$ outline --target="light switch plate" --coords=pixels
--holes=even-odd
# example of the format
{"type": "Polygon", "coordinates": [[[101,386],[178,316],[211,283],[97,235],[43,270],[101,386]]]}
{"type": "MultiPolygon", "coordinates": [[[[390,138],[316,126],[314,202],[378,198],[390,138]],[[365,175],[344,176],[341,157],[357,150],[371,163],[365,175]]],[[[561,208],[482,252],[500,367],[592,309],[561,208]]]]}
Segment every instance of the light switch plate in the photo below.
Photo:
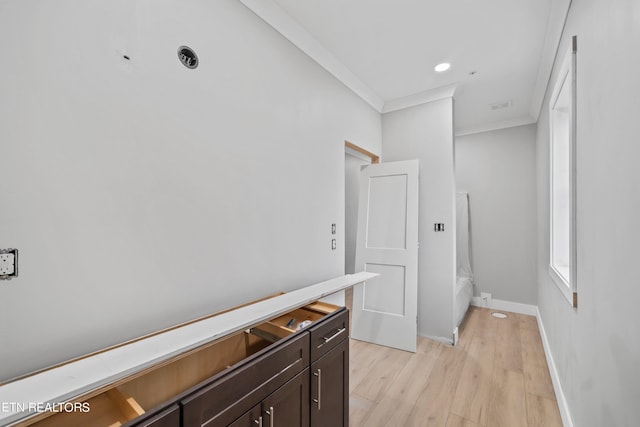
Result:
{"type": "Polygon", "coordinates": [[[18,253],[17,249],[0,249],[0,279],[10,279],[17,276],[18,270],[17,265],[18,253]]]}

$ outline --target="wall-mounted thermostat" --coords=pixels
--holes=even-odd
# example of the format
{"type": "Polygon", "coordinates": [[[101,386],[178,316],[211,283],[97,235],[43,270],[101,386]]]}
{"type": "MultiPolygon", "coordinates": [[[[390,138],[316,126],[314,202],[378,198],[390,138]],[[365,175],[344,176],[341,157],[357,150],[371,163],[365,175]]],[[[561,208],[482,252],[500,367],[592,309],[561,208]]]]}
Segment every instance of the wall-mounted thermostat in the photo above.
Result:
{"type": "Polygon", "coordinates": [[[0,249],[0,280],[7,280],[18,276],[18,249],[0,249]]]}

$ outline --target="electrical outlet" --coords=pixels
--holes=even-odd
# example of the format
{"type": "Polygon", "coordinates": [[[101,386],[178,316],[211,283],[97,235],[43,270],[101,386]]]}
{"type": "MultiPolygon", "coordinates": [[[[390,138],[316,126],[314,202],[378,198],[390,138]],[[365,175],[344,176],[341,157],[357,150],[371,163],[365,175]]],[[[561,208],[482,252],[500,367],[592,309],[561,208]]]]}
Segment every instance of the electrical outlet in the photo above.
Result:
{"type": "Polygon", "coordinates": [[[6,254],[0,254],[0,275],[12,275],[15,271],[15,258],[14,254],[8,253],[6,254]]]}
{"type": "Polygon", "coordinates": [[[15,249],[0,249],[0,279],[10,279],[13,277],[17,276],[17,257],[18,251],[15,249]]]}
{"type": "Polygon", "coordinates": [[[337,246],[336,241],[336,239],[332,239],[332,250],[336,250],[337,246]]]}
{"type": "Polygon", "coordinates": [[[334,235],[336,234],[336,225],[334,222],[331,226],[331,234],[334,235]]]}
{"type": "Polygon", "coordinates": [[[437,232],[443,232],[445,230],[444,225],[444,223],[435,223],[434,226],[434,231],[437,232]]]}

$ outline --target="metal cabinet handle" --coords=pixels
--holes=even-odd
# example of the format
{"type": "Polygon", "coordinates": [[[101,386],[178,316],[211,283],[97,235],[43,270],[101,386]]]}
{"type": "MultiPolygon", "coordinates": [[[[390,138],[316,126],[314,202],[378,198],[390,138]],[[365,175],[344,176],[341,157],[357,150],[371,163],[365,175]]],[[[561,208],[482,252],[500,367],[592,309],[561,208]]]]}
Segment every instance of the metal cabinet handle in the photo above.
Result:
{"type": "Polygon", "coordinates": [[[275,412],[273,407],[269,407],[269,411],[265,411],[267,415],[271,416],[270,417],[270,427],[274,427],[274,420],[275,412]]]}
{"type": "Polygon", "coordinates": [[[259,427],[263,427],[263,417],[261,416],[260,415],[258,420],[254,420],[254,422],[256,425],[257,423],[259,427]]]}
{"type": "Polygon", "coordinates": [[[317,409],[320,410],[321,408],[321,369],[318,368],[317,373],[314,372],[313,375],[318,377],[318,382],[317,399],[313,399],[313,402],[317,403],[317,409]]]}
{"type": "Polygon", "coordinates": [[[331,336],[327,338],[328,337],[322,337],[323,341],[320,345],[316,346],[319,348],[331,341],[344,332],[345,332],[346,328],[339,328],[336,333],[335,333],[331,336]]]}

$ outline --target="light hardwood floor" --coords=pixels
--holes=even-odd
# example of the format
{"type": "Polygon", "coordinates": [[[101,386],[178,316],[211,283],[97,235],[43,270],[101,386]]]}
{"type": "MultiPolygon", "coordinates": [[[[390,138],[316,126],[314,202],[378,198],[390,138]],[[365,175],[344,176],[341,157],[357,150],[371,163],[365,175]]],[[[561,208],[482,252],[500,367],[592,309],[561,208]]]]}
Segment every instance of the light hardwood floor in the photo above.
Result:
{"type": "Polygon", "coordinates": [[[468,427],[477,426],[500,427],[553,427],[562,425],[535,317],[505,312],[507,319],[498,319],[491,316],[491,310],[471,306],[460,329],[459,343],[454,347],[418,337],[418,350],[415,354],[354,340],[350,341],[350,426],[389,426],[393,427],[416,426],[468,427]]]}

